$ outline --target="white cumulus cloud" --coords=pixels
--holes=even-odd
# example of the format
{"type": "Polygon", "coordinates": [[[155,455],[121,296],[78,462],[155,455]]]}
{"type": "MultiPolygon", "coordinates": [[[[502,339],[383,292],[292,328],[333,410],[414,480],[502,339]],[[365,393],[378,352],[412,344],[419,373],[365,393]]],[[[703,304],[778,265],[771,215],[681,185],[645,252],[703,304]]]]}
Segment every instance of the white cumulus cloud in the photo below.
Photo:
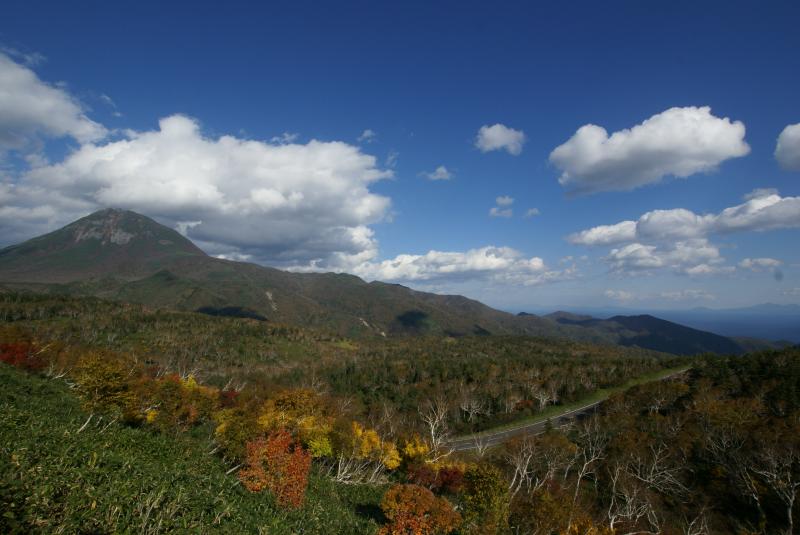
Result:
{"type": "Polygon", "coordinates": [[[610,225],[601,225],[572,234],[567,238],[571,243],[579,245],[589,245],[594,246],[611,245],[631,241],[636,238],[636,229],[637,225],[635,221],[624,221],[610,225]]]}
{"type": "Polygon", "coordinates": [[[785,126],[778,138],[775,152],[775,156],[779,163],[784,169],[797,171],[800,170],[800,123],[785,126]]]}
{"type": "Polygon", "coordinates": [[[82,143],[99,140],[107,135],[106,128],[88,118],[81,103],[63,89],[42,81],[33,70],[16,62],[7,55],[0,51],[0,158],[7,150],[16,150],[23,151],[36,150],[36,143],[42,136],[55,138],[70,137],[82,143]]]}
{"type": "MultiPolygon", "coordinates": [[[[724,261],[717,247],[708,240],[710,235],[749,231],[764,231],[783,228],[800,228],[800,197],[782,197],[775,189],[758,189],[746,195],[743,203],[727,208],[716,214],[697,214],[687,209],[655,210],[645,213],[636,221],[629,220],[609,225],[601,225],[572,234],[566,238],[573,244],[589,246],[614,246],[605,259],[614,271],[639,271],[669,267],[676,271],[690,275],[705,275],[729,273],[735,268],[722,265],[724,261]]],[[[748,270],[772,259],[750,259],[749,263],[740,266],[748,270]]]]}
{"type": "Polygon", "coordinates": [[[609,245],[633,241],[651,241],[673,239],[687,239],[701,237],[716,233],[727,233],[743,231],[765,231],[775,229],[800,227],[800,197],[783,197],[774,189],[759,189],[744,197],[748,199],[741,204],[724,209],[720,213],[699,215],[686,209],[656,210],[645,213],[636,221],[624,221],[610,225],[601,225],[572,234],[567,239],[574,244],[596,246],[609,245]]]}
{"type": "Polygon", "coordinates": [[[529,286],[562,280],[574,276],[574,267],[563,270],[549,270],[540,257],[527,257],[519,251],[508,247],[487,246],[462,252],[448,252],[432,250],[423,255],[401,254],[394,258],[378,262],[366,262],[351,268],[354,273],[369,280],[379,280],[417,282],[446,281],[450,283],[474,280],[482,280],[502,284],[512,284],[529,286]]]}
{"type": "Polygon", "coordinates": [[[683,178],[697,173],[714,171],[724,160],[749,154],[750,148],[744,139],[745,127],[742,122],[713,116],[709,107],[675,107],[653,116],[633,128],[621,130],[610,135],[604,128],[591,124],[584,125],[567,141],[551,152],[550,160],[561,172],[559,184],[577,193],[590,193],[616,190],[623,191],[658,182],[668,175],[683,178]]]}
{"type": "Polygon", "coordinates": [[[613,248],[604,259],[610,266],[614,272],[622,273],[643,272],[663,268],[672,268],[675,272],[691,275],[704,275],[711,274],[712,265],[724,261],[717,247],[705,240],[690,240],[678,242],[657,244],[630,243],[620,247],[613,248]]]}
{"type": "Polygon", "coordinates": [[[278,265],[339,262],[348,256],[361,261],[375,256],[378,247],[369,225],[385,218],[391,201],[368,190],[371,184],[392,174],[377,167],[375,158],[346,143],[311,141],[306,144],[274,144],[225,136],[214,139],[204,136],[196,120],[175,114],[160,121],[157,131],[131,132],[128,138],[103,144],[86,143],[58,164],[33,168],[14,183],[0,183],[0,226],[11,235],[36,234],[39,226],[52,228],[96,209],[110,206],[136,210],[176,227],[186,221],[194,223],[182,226],[186,235],[214,254],[238,254],[278,265]]]}
{"type": "Polygon", "coordinates": [[[512,129],[500,123],[491,126],[487,125],[482,126],[479,130],[475,140],[475,145],[482,153],[499,150],[506,150],[509,154],[516,155],[521,154],[525,138],[524,131],[512,129]]]}

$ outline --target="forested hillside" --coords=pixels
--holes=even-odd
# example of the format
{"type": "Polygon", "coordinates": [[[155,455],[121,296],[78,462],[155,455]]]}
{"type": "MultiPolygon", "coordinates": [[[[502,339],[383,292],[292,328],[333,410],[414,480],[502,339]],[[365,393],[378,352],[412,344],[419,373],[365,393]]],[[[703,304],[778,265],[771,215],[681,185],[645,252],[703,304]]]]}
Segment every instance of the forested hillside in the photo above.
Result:
{"type": "Polygon", "coordinates": [[[517,336],[417,337],[394,339],[347,339],[323,330],[293,327],[249,319],[209,317],[203,314],[166,311],[96,299],[0,294],[0,320],[27,330],[39,340],[82,347],[100,347],[132,355],[137,361],[160,365],[184,375],[193,373],[212,386],[245,385],[251,390],[302,386],[347,399],[352,409],[369,418],[380,419],[386,410],[392,416],[393,426],[409,430],[419,427],[418,408],[425,403],[446,398],[448,422],[454,432],[460,433],[530,416],[552,405],[579,400],[600,388],[616,387],[633,378],[686,362],[685,358],[633,348],[517,336]]]}
{"type": "Polygon", "coordinates": [[[522,338],[419,339],[365,346],[324,333],[268,326],[261,321],[155,311],[89,299],[52,301],[17,296],[4,302],[0,332],[0,433],[2,437],[1,526],[5,532],[204,532],[458,534],[792,533],[800,471],[800,352],[794,349],[735,357],[709,356],[689,361],[659,354],[522,338]],[[691,372],[668,380],[643,384],[611,397],[595,414],[567,426],[516,439],[500,447],[456,453],[447,445],[452,433],[534,414],[630,376],[684,362],[692,364],[691,372]]]}

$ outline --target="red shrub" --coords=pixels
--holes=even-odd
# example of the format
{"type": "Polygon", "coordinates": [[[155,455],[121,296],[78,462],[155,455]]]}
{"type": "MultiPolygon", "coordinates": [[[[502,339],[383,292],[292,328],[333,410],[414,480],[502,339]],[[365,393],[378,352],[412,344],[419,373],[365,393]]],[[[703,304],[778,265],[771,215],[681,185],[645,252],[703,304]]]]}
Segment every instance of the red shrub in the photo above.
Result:
{"type": "Polygon", "coordinates": [[[464,475],[463,471],[455,467],[444,467],[439,470],[437,477],[437,485],[440,490],[455,494],[461,490],[464,480],[464,475]]]}
{"type": "Polygon", "coordinates": [[[278,506],[299,508],[303,503],[312,456],[296,442],[285,429],[270,434],[267,438],[260,438],[247,443],[246,467],[239,472],[239,477],[245,487],[252,492],[259,492],[266,489],[274,493],[278,506]]]}
{"type": "Polygon", "coordinates": [[[425,464],[414,464],[407,467],[407,482],[424,487],[438,493],[442,491],[454,494],[460,491],[463,485],[463,481],[464,475],[463,471],[456,467],[441,467],[438,471],[425,464]]]}
{"type": "Polygon", "coordinates": [[[16,343],[6,343],[0,344],[0,361],[4,362],[13,366],[32,371],[41,371],[46,365],[46,361],[34,352],[35,349],[33,345],[27,342],[20,342],[16,343]]]}
{"type": "Polygon", "coordinates": [[[407,467],[407,479],[409,483],[431,489],[435,488],[437,481],[437,473],[427,465],[423,464],[414,464],[407,467]]]}
{"type": "Polygon", "coordinates": [[[239,395],[239,392],[235,390],[224,390],[220,392],[220,403],[222,408],[231,408],[236,405],[236,401],[239,395]]]}
{"type": "Polygon", "coordinates": [[[529,400],[525,399],[527,400],[522,400],[516,403],[514,407],[514,411],[521,411],[526,410],[533,409],[535,405],[533,400],[529,400]]]}

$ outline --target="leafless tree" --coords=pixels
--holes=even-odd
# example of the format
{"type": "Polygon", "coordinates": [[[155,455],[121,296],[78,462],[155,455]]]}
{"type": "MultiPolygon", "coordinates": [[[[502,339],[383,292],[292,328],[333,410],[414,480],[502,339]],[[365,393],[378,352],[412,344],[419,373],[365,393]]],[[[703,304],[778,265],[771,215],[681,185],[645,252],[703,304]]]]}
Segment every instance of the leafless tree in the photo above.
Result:
{"type": "Polygon", "coordinates": [[[568,528],[572,526],[572,521],[580,490],[582,481],[590,475],[594,475],[597,463],[605,456],[605,449],[608,439],[605,433],[601,430],[597,416],[592,416],[583,421],[578,427],[578,442],[573,465],[576,466],[576,482],[568,524],[568,528]]]}
{"type": "Polygon", "coordinates": [[[618,532],[623,524],[635,528],[643,518],[649,520],[651,527],[656,527],[655,531],[645,531],[637,530],[633,533],[658,533],[658,527],[657,518],[650,502],[645,495],[646,489],[638,482],[629,478],[626,463],[615,463],[614,467],[609,472],[611,483],[611,499],[606,513],[611,530],[618,532]]]}
{"type": "Polygon", "coordinates": [[[451,436],[447,420],[448,413],[450,408],[446,400],[442,397],[437,397],[436,399],[427,401],[419,410],[420,416],[426,428],[429,443],[431,460],[433,462],[437,461],[450,455],[454,450],[447,445],[451,436]]]}
{"type": "Polygon", "coordinates": [[[627,465],[627,472],[648,487],[665,495],[678,498],[688,495],[688,489],[681,481],[679,477],[681,467],[670,461],[670,451],[664,442],[659,444],[650,446],[646,455],[635,454],[631,456],[627,465]]]}
{"type": "Polygon", "coordinates": [[[703,508],[693,520],[687,522],[683,530],[684,535],[708,535],[710,532],[705,508],[703,508]]]}
{"type": "Polygon", "coordinates": [[[800,453],[797,449],[781,444],[772,444],[761,449],[755,456],[756,462],[751,469],[773,492],[781,501],[786,510],[787,535],[794,534],[793,510],[800,484],[800,453]]]}
{"type": "Polygon", "coordinates": [[[381,431],[385,435],[389,438],[393,438],[397,436],[398,427],[403,424],[404,419],[398,412],[395,406],[385,401],[381,405],[379,415],[375,427],[381,431]]]}
{"type": "Polygon", "coordinates": [[[513,474],[509,486],[512,497],[524,488],[528,491],[538,490],[548,479],[538,477],[534,468],[534,458],[538,454],[535,441],[528,435],[509,447],[506,459],[513,470],[513,474]]]}
{"type": "Polygon", "coordinates": [[[513,497],[522,489],[529,493],[537,491],[554,479],[556,474],[568,459],[563,448],[544,448],[540,447],[535,437],[528,435],[510,446],[506,455],[506,460],[514,471],[508,487],[513,497]]]}
{"type": "Polygon", "coordinates": [[[471,423],[478,414],[488,414],[488,408],[485,402],[476,392],[474,387],[466,387],[462,385],[460,389],[460,394],[459,407],[467,416],[467,421],[471,423]]]}
{"type": "Polygon", "coordinates": [[[490,445],[486,436],[480,434],[476,434],[473,438],[474,450],[478,458],[483,458],[490,446],[490,445]]]}
{"type": "Polygon", "coordinates": [[[540,410],[543,410],[544,408],[552,399],[550,392],[544,388],[539,385],[534,393],[534,398],[538,401],[540,410]]]}

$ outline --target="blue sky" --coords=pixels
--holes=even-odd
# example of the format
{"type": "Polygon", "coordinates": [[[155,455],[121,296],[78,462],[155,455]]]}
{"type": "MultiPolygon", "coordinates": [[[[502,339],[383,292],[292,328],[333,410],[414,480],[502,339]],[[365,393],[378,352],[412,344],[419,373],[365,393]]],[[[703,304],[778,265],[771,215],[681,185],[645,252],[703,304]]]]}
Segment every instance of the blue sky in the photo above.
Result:
{"type": "Polygon", "coordinates": [[[277,3],[260,5],[138,2],[124,7],[95,2],[79,10],[60,2],[6,2],[0,28],[0,84],[0,243],[9,244],[59,226],[107,204],[134,209],[182,230],[210,253],[301,270],[338,270],[440,292],[461,293],[510,310],[612,305],[645,308],[729,307],[765,302],[800,303],[800,126],[800,38],[797,2],[677,2],[469,3],[277,3]],[[480,128],[501,125],[479,138],[480,128]]]}

